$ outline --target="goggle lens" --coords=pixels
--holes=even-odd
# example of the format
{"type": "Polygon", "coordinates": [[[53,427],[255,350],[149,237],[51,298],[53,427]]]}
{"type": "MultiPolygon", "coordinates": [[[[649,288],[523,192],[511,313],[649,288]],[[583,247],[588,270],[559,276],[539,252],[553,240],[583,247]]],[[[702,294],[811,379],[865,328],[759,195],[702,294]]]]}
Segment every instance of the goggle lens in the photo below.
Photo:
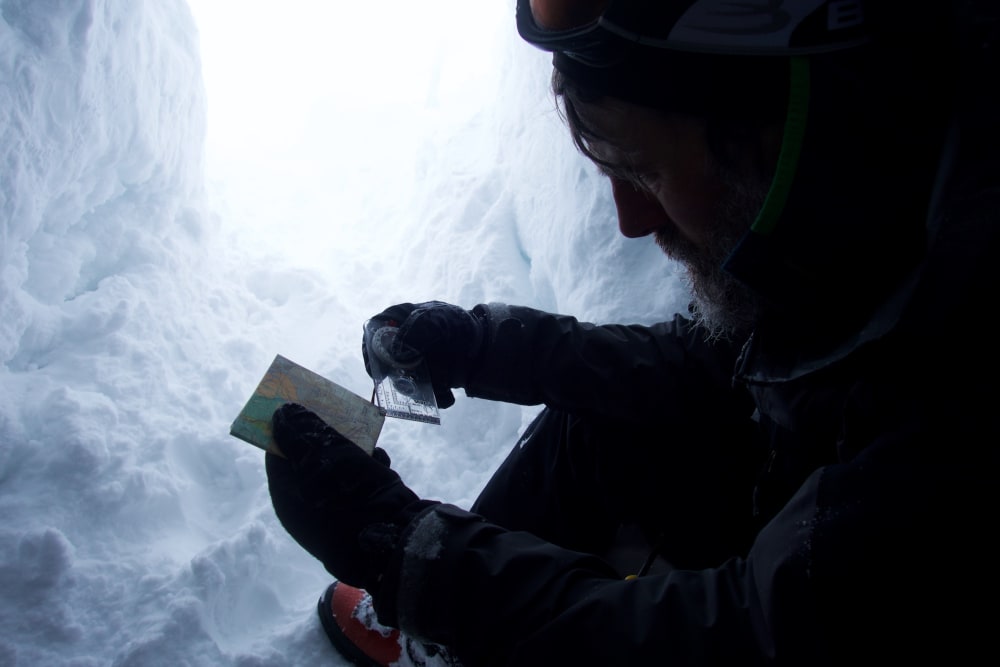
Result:
{"type": "Polygon", "coordinates": [[[528,0],[527,5],[536,25],[543,30],[552,31],[563,31],[575,29],[592,24],[599,18],[610,3],[610,0],[528,0]]]}
{"type": "Polygon", "coordinates": [[[560,52],[591,67],[606,67],[621,62],[624,41],[603,27],[600,20],[606,8],[611,4],[610,0],[518,0],[516,12],[517,27],[521,37],[534,46],[547,51],[560,52]]]}

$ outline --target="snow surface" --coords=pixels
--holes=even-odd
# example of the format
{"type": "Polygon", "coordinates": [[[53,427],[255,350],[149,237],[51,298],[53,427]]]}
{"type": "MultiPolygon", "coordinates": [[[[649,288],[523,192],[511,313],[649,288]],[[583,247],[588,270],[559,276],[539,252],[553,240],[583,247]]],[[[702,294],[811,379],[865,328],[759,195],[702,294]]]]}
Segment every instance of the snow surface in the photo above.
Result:
{"type": "MultiPolygon", "coordinates": [[[[648,240],[628,241],[618,235],[608,186],[573,148],[548,92],[549,59],[517,38],[511,1],[422,3],[231,2],[232,22],[197,23],[207,0],[0,0],[0,661],[0,666],[178,666],[343,664],[320,631],[314,607],[330,576],[286,535],[271,510],[261,451],[228,435],[229,426],[275,354],[282,354],[365,396],[372,390],[360,356],[361,322],[394,302],[440,299],[469,307],[484,300],[520,303],[596,321],[651,322],[681,309],[688,299],[675,269],[648,240]],[[338,52],[336,35],[368,33],[369,47],[338,52]],[[381,30],[429,17],[441,31],[381,30]],[[329,5],[364,5],[333,25],[329,5]],[[202,50],[221,56],[202,66],[202,50]]],[[[469,399],[460,393],[440,427],[389,419],[380,440],[401,475],[420,495],[468,506],[536,410],[469,399]]]]}

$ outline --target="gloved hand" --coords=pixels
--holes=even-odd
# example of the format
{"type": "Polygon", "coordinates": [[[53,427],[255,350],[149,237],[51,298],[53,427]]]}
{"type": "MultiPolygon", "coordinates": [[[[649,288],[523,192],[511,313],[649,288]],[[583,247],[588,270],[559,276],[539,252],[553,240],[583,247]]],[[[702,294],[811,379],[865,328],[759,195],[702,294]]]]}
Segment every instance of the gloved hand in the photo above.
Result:
{"type": "Polygon", "coordinates": [[[352,586],[364,588],[374,594],[402,529],[420,511],[435,502],[420,500],[389,467],[388,456],[379,448],[371,457],[312,412],[299,404],[287,403],[275,411],[271,420],[275,442],[287,458],[267,453],[266,468],[271,499],[277,516],[286,530],[302,547],[319,560],[334,577],[352,586]]]}
{"type": "MultiPolygon", "coordinates": [[[[468,378],[480,359],[487,336],[485,314],[438,301],[416,303],[404,303],[393,306],[370,319],[400,328],[388,352],[393,358],[402,363],[410,363],[422,355],[426,360],[436,400],[440,408],[449,408],[455,401],[451,388],[465,387],[468,378]]],[[[366,369],[371,376],[369,352],[363,340],[362,349],[366,369]]]]}

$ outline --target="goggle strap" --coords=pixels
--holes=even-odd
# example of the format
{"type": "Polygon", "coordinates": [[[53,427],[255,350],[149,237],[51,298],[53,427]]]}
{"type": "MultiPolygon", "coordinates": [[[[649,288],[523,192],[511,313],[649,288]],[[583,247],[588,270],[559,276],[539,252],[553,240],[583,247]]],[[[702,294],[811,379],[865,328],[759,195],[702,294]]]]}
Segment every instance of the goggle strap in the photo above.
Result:
{"type": "Polygon", "coordinates": [[[782,144],[778,158],[774,177],[761,209],[751,228],[753,232],[764,235],[772,233],[787,202],[800,157],[806,126],[810,96],[810,64],[807,58],[793,55],[790,59],[790,82],[787,113],[783,133],[782,144]]]}

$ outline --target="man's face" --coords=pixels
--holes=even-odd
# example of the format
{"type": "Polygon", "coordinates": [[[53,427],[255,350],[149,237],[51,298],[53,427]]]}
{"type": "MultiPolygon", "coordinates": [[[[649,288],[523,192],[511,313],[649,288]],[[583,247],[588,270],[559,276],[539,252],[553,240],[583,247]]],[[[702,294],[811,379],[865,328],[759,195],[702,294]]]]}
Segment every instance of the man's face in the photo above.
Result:
{"type": "Polygon", "coordinates": [[[720,267],[753,222],[764,200],[779,143],[776,137],[765,137],[736,164],[722,164],[709,150],[704,121],[690,116],[658,112],[615,99],[577,109],[585,123],[601,137],[588,145],[610,179],[621,232],[630,239],[650,235],[668,256],[685,264],[696,307],[695,316],[715,334],[747,334],[757,316],[758,304],[755,296],[720,267]]]}

